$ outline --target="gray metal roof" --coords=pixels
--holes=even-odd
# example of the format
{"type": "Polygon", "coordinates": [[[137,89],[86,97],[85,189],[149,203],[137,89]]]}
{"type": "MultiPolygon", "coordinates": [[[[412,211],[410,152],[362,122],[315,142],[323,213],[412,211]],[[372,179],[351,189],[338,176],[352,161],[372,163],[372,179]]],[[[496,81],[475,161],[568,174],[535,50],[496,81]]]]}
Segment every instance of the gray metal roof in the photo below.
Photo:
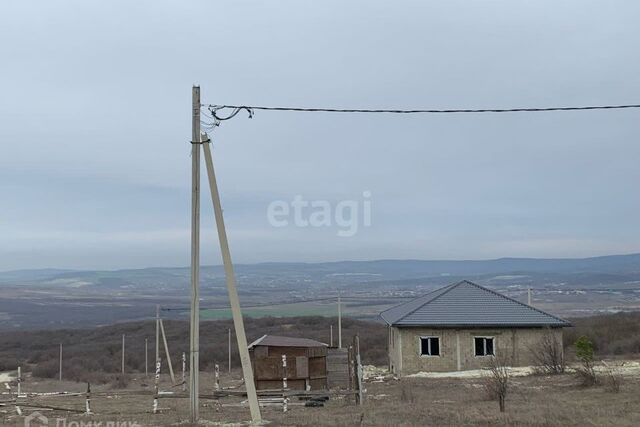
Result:
{"type": "Polygon", "coordinates": [[[410,301],[391,308],[381,313],[381,317],[390,325],[397,326],[426,326],[459,327],[465,326],[476,327],[515,327],[538,326],[561,327],[570,326],[569,322],[469,281],[465,280],[434,291],[410,301]]]}
{"type": "Polygon", "coordinates": [[[250,349],[256,346],[288,347],[326,347],[329,345],[310,339],[268,335],[264,335],[252,343],[247,347],[250,349]]]}

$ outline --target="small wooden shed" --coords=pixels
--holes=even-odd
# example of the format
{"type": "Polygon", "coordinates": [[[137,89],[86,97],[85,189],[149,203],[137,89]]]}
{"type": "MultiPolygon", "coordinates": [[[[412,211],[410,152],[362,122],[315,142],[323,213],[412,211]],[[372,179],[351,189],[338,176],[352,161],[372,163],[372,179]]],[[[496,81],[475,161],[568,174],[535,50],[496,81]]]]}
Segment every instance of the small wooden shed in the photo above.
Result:
{"type": "Polygon", "coordinates": [[[327,388],[327,344],[310,339],[265,335],[252,343],[248,346],[257,390],[274,389],[283,389],[283,377],[287,377],[287,388],[295,390],[318,390],[327,388]],[[283,355],[286,356],[286,371],[283,365],[283,355]]]}

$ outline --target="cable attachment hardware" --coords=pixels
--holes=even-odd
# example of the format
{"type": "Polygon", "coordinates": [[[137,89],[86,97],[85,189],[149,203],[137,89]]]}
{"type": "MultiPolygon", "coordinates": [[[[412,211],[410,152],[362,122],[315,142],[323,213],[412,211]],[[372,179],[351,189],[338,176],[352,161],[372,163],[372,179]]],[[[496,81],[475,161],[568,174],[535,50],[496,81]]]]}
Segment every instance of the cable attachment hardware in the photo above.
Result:
{"type": "Polygon", "coordinates": [[[202,132],[204,133],[201,133],[201,141],[190,141],[191,144],[196,145],[200,145],[208,143],[212,142],[211,141],[211,140],[206,132],[202,132]]]}
{"type": "Polygon", "coordinates": [[[252,118],[254,114],[253,108],[246,106],[230,107],[221,105],[209,105],[208,108],[214,120],[214,126],[219,126],[222,121],[228,120],[236,116],[239,112],[243,110],[247,111],[249,118],[252,118]],[[231,108],[232,112],[226,116],[222,116],[218,115],[218,112],[227,108],[231,108]]]}

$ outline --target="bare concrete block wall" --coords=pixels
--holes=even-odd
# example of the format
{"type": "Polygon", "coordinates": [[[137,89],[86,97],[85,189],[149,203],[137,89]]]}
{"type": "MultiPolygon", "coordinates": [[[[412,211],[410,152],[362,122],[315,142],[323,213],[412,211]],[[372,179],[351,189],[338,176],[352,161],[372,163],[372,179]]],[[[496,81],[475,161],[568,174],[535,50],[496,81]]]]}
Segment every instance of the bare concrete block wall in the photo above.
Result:
{"type": "MultiPolygon", "coordinates": [[[[393,372],[401,376],[423,371],[440,372],[462,370],[479,369],[485,367],[490,356],[475,356],[474,337],[494,337],[495,354],[506,355],[512,366],[529,366],[535,363],[531,354],[531,348],[539,344],[543,336],[549,330],[542,328],[497,328],[457,329],[411,328],[390,328],[389,365],[393,372]],[[420,338],[424,336],[432,336],[439,337],[440,347],[440,356],[420,356],[420,338]]],[[[562,341],[562,328],[551,329],[561,345],[562,341]]]]}

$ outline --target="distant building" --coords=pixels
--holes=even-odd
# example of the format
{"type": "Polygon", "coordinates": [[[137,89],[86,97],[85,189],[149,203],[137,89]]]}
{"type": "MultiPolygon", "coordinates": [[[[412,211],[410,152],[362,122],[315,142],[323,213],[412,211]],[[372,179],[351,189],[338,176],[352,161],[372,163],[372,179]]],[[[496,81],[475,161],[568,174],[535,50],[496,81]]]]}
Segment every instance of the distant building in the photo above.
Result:
{"type": "Polygon", "coordinates": [[[571,326],[569,322],[489,289],[466,280],[442,288],[382,312],[381,316],[388,325],[388,345],[389,367],[392,372],[400,376],[425,371],[443,372],[461,370],[478,369],[486,366],[488,358],[498,354],[505,355],[510,366],[526,366],[534,364],[531,349],[539,344],[545,333],[552,332],[562,347],[562,327],[571,326]]]}
{"type": "Polygon", "coordinates": [[[283,377],[287,377],[287,388],[294,390],[315,390],[327,388],[327,344],[310,339],[265,335],[248,346],[257,390],[283,389],[283,377]],[[286,371],[283,365],[283,355],[286,356],[286,371]]]}

